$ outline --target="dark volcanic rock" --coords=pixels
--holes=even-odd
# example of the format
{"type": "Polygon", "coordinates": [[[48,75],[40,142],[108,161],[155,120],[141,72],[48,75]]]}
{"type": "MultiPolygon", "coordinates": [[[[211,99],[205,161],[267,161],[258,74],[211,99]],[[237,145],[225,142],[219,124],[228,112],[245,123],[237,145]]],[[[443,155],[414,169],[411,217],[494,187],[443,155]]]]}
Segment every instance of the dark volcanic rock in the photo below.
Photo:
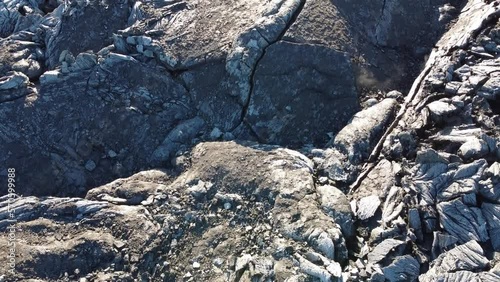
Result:
{"type": "Polygon", "coordinates": [[[358,110],[358,100],[352,67],[346,54],[321,46],[283,42],[279,42],[268,47],[253,77],[254,86],[247,112],[246,120],[261,141],[268,143],[283,144],[291,144],[324,143],[327,139],[326,132],[338,132],[341,128],[358,110]]]}
{"type": "Polygon", "coordinates": [[[399,281],[416,281],[418,277],[420,270],[420,265],[416,259],[411,256],[407,255],[400,257],[396,258],[393,263],[388,266],[383,268],[382,270],[386,279],[392,282],[399,281]]]}
{"type": "Polygon", "coordinates": [[[56,27],[49,32],[46,41],[46,51],[47,65],[52,68],[56,66],[59,62],[60,55],[65,49],[75,55],[88,50],[96,52],[102,48],[112,43],[112,34],[126,27],[130,8],[127,1],[117,0],[100,0],[98,1],[73,1],[68,5],[63,5],[59,21],[56,27]],[[93,27],[103,27],[98,29],[93,27]]]}
{"type": "Polygon", "coordinates": [[[16,268],[0,264],[0,281],[254,281],[499,281],[500,185],[500,104],[499,99],[500,1],[423,1],[377,0],[371,1],[279,0],[69,1],[8,0],[0,3],[0,175],[7,179],[0,192],[15,184],[15,193],[0,197],[0,257],[10,256],[13,229],[16,235],[16,268]],[[425,56],[428,60],[419,76],[413,81],[425,56]],[[279,146],[300,148],[300,153],[279,146]]]}
{"type": "Polygon", "coordinates": [[[111,54],[101,59],[101,63],[86,70],[77,70],[66,75],[54,73],[63,78],[52,80],[48,73],[44,74],[39,92],[22,99],[0,105],[0,116],[10,122],[0,129],[3,141],[0,147],[2,151],[12,153],[1,155],[4,165],[15,166],[25,174],[19,176],[19,193],[35,195],[56,195],[62,192],[66,195],[78,195],[87,187],[108,181],[115,177],[128,175],[142,167],[155,164],[151,161],[167,161],[178,149],[181,144],[189,144],[203,126],[190,125],[190,129],[198,129],[193,132],[183,132],[184,136],[179,137],[180,124],[193,118],[193,107],[184,87],[169,76],[142,64],[127,56],[111,54]],[[161,145],[165,138],[169,138],[167,152],[161,145]],[[110,157],[109,151],[116,152],[116,156],[110,157]],[[164,150],[159,153],[153,156],[154,150],[164,150]],[[95,165],[86,167],[92,161],[95,165]],[[22,164],[18,163],[18,159],[23,159],[22,164]],[[126,127],[116,126],[125,123],[126,127]]]}
{"type": "Polygon", "coordinates": [[[469,208],[460,200],[455,200],[450,202],[444,202],[437,205],[441,223],[446,231],[459,239],[463,243],[471,239],[483,242],[489,239],[487,231],[485,218],[479,208],[469,208]]]}
{"type": "MultiPolygon", "coordinates": [[[[453,249],[446,253],[441,255],[433,262],[430,270],[425,274],[419,277],[419,281],[439,281],[438,276],[446,276],[447,273],[451,273],[459,271],[471,271],[484,270],[488,264],[488,260],[484,255],[481,246],[475,241],[470,241],[453,249]]],[[[459,280],[451,280],[452,281],[461,281],[459,280]]]]}

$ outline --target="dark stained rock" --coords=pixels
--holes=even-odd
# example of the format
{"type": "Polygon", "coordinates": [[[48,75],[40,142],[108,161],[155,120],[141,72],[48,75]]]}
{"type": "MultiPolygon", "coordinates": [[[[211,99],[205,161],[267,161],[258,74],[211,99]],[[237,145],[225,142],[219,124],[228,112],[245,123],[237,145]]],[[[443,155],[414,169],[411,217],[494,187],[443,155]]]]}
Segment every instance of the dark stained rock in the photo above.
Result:
{"type": "Polygon", "coordinates": [[[32,79],[39,77],[43,71],[43,67],[44,59],[41,53],[42,52],[38,44],[29,41],[8,39],[0,39],[0,58],[2,62],[0,65],[0,77],[7,75],[8,72],[13,71],[22,72],[28,77],[32,79]]]}
{"type": "MultiPolygon", "coordinates": [[[[189,144],[198,132],[191,133],[183,138],[179,136],[178,124],[193,118],[193,105],[183,86],[171,77],[140,63],[129,57],[113,53],[101,59],[101,64],[88,70],[76,70],[68,74],[58,74],[62,79],[44,79],[38,93],[27,98],[1,104],[0,117],[11,121],[0,129],[0,135],[3,141],[0,150],[13,153],[2,155],[3,165],[15,166],[26,173],[19,175],[19,193],[38,195],[56,195],[62,192],[66,195],[80,195],[86,188],[110,181],[114,177],[125,176],[151,163],[151,156],[166,138],[170,138],[169,152],[163,154],[159,161],[168,161],[171,154],[175,153],[181,144],[189,144]],[[89,171],[84,165],[90,161],[95,162],[95,169],[89,171]],[[113,158],[106,156],[109,150],[117,151],[117,156],[113,158]],[[124,123],[128,126],[116,126],[124,123]]],[[[193,126],[189,129],[201,129],[193,126]]]]}
{"type": "MultiPolygon", "coordinates": [[[[416,1],[242,0],[106,1],[7,0],[0,3],[0,175],[16,181],[16,192],[27,196],[0,196],[0,242],[7,242],[13,226],[19,229],[17,276],[8,275],[8,265],[0,265],[0,281],[24,280],[29,281],[290,281],[499,281],[498,246],[500,165],[499,98],[500,8],[497,1],[416,1]],[[432,49],[427,62],[414,82],[421,63],[432,49]],[[299,148],[301,153],[263,142],[299,148]],[[233,140],[237,142],[204,143],[208,140],[233,140]],[[16,167],[16,176],[12,178],[8,167],[16,167]],[[85,199],[66,197],[86,194],[85,199]],[[440,33],[450,29],[438,42],[440,33]]],[[[7,257],[9,247],[0,243],[0,256],[7,257]]],[[[0,186],[5,195],[8,185],[0,186]]]]}
{"type": "Polygon", "coordinates": [[[405,245],[406,243],[404,241],[393,239],[386,239],[376,246],[373,250],[373,251],[368,254],[368,261],[372,263],[376,263],[381,261],[385,259],[390,253],[395,251],[400,247],[405,245]]]}
{"type": "Polygon", "coordinates": [[[279,42],[267,48],[265,54],[261,60],[253,78],[254,85],[245,119],[259,138],[266,143],[281,144],[301,144],[314,143],[319,144],[327,142],[327,132],[338,132],[359,108],[357,94],[352,67],[346,54],[323,46],[283,42],[279,42]]]}
{"type": "Polygon", "coordinates": [[[112,34],[126,27],[129,14],[129,5],[126,1],[116,0],[100,0],[91,2],[81,1],[75,1],[70,5],[63,5],[59,21],[56,27],[49,31],[46,40],[46,51],[47,65],[52,68],[58,65],[60,56],[64,50],[68,50],[73,54],[78,54],[85,51],[91,50],[96,52],[112,43],[112,34]],[[92,27],[97,26],[104,27],[100,30],[92,27]]]}

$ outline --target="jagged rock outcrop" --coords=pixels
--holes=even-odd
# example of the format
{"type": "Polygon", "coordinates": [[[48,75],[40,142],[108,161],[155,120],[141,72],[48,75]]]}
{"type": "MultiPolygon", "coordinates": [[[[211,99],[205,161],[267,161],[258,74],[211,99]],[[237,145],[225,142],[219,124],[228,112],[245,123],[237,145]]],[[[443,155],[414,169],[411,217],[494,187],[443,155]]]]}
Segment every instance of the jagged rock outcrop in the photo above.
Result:
{"type": "Polygon", "coordinates": [[[16,266],[0,265],[0,280],[75,281],[357,281],[495,281],[500,279],[499,233],[500,223],[500,95],[499,87],[500,1],[415,2],[398,0],[364,1],[293,0],[253,1],[43,1],[11,0],[0,4],[0,114],[0,175],[11,175],[6,167],[16,167],[16,192],[0,197],[0,255],[7,258],[11,233],[16,233],[16,266]],[[410,87],[422,58],[431,50],[425,67],[410,87]],[[88,21],[100,23],[89,29],[88,21]]]}

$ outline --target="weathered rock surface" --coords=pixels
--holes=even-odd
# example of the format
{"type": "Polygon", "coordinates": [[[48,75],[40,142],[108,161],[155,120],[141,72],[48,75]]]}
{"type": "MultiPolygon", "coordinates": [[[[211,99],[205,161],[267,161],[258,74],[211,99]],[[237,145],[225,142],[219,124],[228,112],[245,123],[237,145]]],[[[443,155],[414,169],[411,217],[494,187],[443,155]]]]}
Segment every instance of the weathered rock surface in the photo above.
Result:
{"type": "Polygon", "coordinates": [[[453,249],[446,253],[441,255],[433,262],[430,270],[419,278],[422,281],[439,281],[438,277],[447,273],[451,273],[459,271],[473,271],[484,270],[487,266],[489,261],[484,255],[481,246],[475,241],[470,241],[453,249]]]}
{"type": "Polygon", "coordinates": [[[143,64],[128,56],[111,53],[107,56],[97,58],[101,62],[86,69],[77,69],[67,74],[58,74],[61,78],[42,77],[39,92],[1,105],[0,117],[11,122],[0,128],[2,158],[5,165],[16,166],[19,159],[25,160],[16,169],[27,172],[19,176],[19,193],[36,195],[80,195],[87,187],[92,186],[131,174],[140,167],[146,167],[168,161],[183,144],[190,144],[204,127],[204,121],[199,118],[193,120],[193,104],[184,87],[172,77],[143,64]],[[118,152],[116,156],[110,158],[108,151],[118,152]],[[90,168],[85,165],[90,161],[96,164],[90,168]],[[127,127],[116,126],[127,123],[127,127]],[[139,80],[144,84],[136,84],[139,80]]]}
{"type": "Polygon", "coordinates": [[[350,61],[346,54],[323,46],[280,42],[270,46],[261,60],[253,78],[254,84],[246,119],[260,140],[267,143],[287,144],[324,143],[327,137],[326,132],[321,128],[328,128],[332,132],[338,132],[349,120],[359,107],[354,75],[350,61]],[[324,64],[325,57],[329,60],[329,64],[324,64]],[[284,66],[279,62],[287,62],[284,66]]]}
{"type": "Polygon", "coordinates": [[[11,122],[4,132],[3,145],[16,139],[15,146],[5,145],[3,161],[12,165],[30,164],[25,169],[31,171],[20,187],[28,193],[54,195],[62,189],[81,190],[70,195],[80,195],[89,188],[171,160],[179,150],[191,147],[193,139],[210,140],[209,132],[216,128],[222,132],[217,138],[229,140],[236,138],[297,147],[306,144],[322,145],[343,127],[359,108],[359,99],[365,100],[375,87],[386,89],[402,86],[408,79],[400,69],[416,70],[414,65],[422,56],[421,50],[428,48],[445,28],[444,22],[439,22],[438,6],[443,3],[409,4],[404,2],[366,1],[355,4],[343,1],[337,3],[321,0],[231,1],[170,1],[164,2],[114,1],[35,1],[11,0],[1,5],[0,76],[7,77],[10,71],[21,72],[37,85],[37,91],[23,88],[2,96],[2,116],[16,115],[29,116],[21,123],[11,122]],[[94,151],[123,151],[114,159],[107,162],[103,155],[91,157],[79,153],[78,144],[93,143],[94,151]],[[133,133],[106,128],[105,124],[113,124],[117,118],[113,113],[120,113],[120,120],[135,128],[140,124],[145,126],[133,133]],[[66,108],[69,126],[63,126],[39,113],[61,112],[58,106],[66,108]],[[40,136],[36,128],[60,128],[64,131],[58,136],[40,136]],[[50,110],[45,109],[44,97],[51,97],[60,102],[50,110]],[[158,81],[169,81],[168,90],[161,93],[154,90],[158,81]],[[413,21],[402,26],[397,22],[400,15],[408,15],[413,21]],[[56,179],[52,189],[35,187],[45,186],[49,179],[56,179]],[[29,100],[30,107],[20,110],[22,100],[29,100]],[[359,14],[359,4],[370,8],[359,14]],[[408,51],[409,56],[398,53],[397,48],[408,51]],[[66,102],[72,96],[79,106],[66,102]],[[116,145],[105,135],[117,137],[116,145]],[[124,104],[130,110],[125,114],[120,104],[124,104]],[[120,66],[133,65],[130,72],[120,66]],[[122,136],[134,136],[120,142],[122,136]],[[69,128],[74,131],[70,141],[69,128]],[[415,14],[417,6],[423,12],[415,14]],[[148,131],[152,128],[159,128],[153,133],[148,131]],[[95,104],[103,111],[95,111],[95,104]]]}
{"type": "MultiPolygon", "coordinates": [[[[44,278],[55,279],[67,273],[72,281],[80,278],[95,279],[101,275],[123,271],[133,277],[157,280],[179,280],[189,272],[194,280],[215,281],[229,276],[231,280],[247,276],[252,279],[273,279],[279,261],[299,266],[287,276],[303,273],[317,275],[316,270],[328,277],[339,277],[341,273],[340,263],[346,263],[347,253],[343,233],[353,232],[335,224],[336,214],[328,215],[317,203],[312,164],[305,156],[290,150],[260,145],[229,143],[203,143],[195,147],[189,156],[191,165],[179,176],[174,172],[158,170],[145,171],[88,191],[87,199],[71,198],[50,198],[43,200],[34,197],[18,198],[9,202],[7,195],[1,199],[0,225],[4,231],[12,221],[8,219],[7,203],[16,210],[18,236],[26,239],[29,245],[20,244],[17,270],[26,278],[44,278]],[[46,235],[35,235],[45,229],[46,235]],[[30,248],[41,249],[34,253],[30,248]],[[100,253],[94,253],[94,248],[98,248],[100,253]],[[57,240],[65,240],[62,246],[57,240]]],[[[348,209],[345,203],[339,203],[338,207],[330,206],[340,211],[348,209]]],[[[3,245],[1,251],[6,252],[7,245],[3,245]]]]}
{"type": "Polygon", "coordinates": [[[344,182],[349,184],[353,182],[359,169],[357,166],[367,159],[384,130],[393,118],[398,106],[396,99],[385,99],[378,104],[355,114],[351,121],[338,133],[332,141],[333,149],[327,152],[327,155],[320,169],[324,171],[329,178],[335,181],[344,182]]]}
{"type": "Polygon", "coordinates": [[[0,196],[0,256],[9,256],[9,237],[14,227],[17,238],[15,275],[6,264],[0,266],[0,282],[18,279],[44,281],[344,281],[499,281],[500,132],[499,61],[500,48],[499,1],[378,1],[277,0],[269,1],[36,1],[10,0],[0,4],[0,139],[0,175],[9,176],[7,167],[16,167],[16,192],[25,196],[0,196]],[[427,64],[412,85],[422,59],[428,55],[427,64]],[[299,152],[278,146],[298,148],[299,152]]]}

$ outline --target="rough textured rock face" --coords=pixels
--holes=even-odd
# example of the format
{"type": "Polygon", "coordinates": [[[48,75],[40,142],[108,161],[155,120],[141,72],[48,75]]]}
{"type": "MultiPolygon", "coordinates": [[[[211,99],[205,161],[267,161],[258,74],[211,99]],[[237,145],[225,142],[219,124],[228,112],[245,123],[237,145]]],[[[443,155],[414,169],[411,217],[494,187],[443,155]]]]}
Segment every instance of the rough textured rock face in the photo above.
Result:
{"type": "Polygon", "coordinates": [[[175,155],[202,140],[237,139],[296,147],[308,144],[323,145],[348,122],[360,108],[360,100],[367,100],[376,88],[400,87],[407,69],[416,69],[407,62],[418,62],[416,54],[411,60],[396,49],[417,49],[432,45],[428,35],[442,33],[447,20],[438,21],[440,3],[413,4],[402,1],[367,1],[364,14],[358,8],[361,3],[335,2],[319,0],[231,1],[189,1],[145,2],[109,1],[29,2],[13,0],[2,4],[2,27],[0,75],[6,79],[12,76],[12,71],[22,73],[32,81],[9,86],[9,93],[2,94],[1,116],[11,121],[1,129],[4,164],[17,165],[30,172],[20,179],[23,192],[40,195],[81,195],[89,188],[149,167],[168,164],[175,155]],[[396,17],[411,14],[412,21],[400,27],[396,17]],[[365,37],[374,30],[384,43],[365,37]],[[420,21],[427,23],[421,34],[414,31],[420,21]],[[422,13],[413,13],[420,4],[422,13]],[[125,128],[116,124],[128,124],[125,128]]]}
{"type": "Polygon", "coordinates": [[[13,101],[0,112],[2,119],[11,121],[2,128],[2,137],[4,141],[1,146],[3,152],[11,152],[2,156],[4,163],[15,164],[20,157],[24,158],[23,165],[18,168],[27,172],[19,178],[19,184],[27,194],[44,195],[57,195],[59,187],[67,187],[64,191],[65,195],[78,195],[87,187],[91,186],[133,173],[138,168],[158,164],[169,159],[183,142],[189,143],[204,125],[204,121],[198,118],[193,120],[193,104],[182,85],[171,77],[141,63],[132,58],[121,55],[111,54],[102,59],[90,54],[78,57],[68,74],[56,72],[42,74],[39,92],[13,101]],[[189,123],[188,130],[182,130],[183,123],[189,123]],[[167,139],[168,147],[160,145],[167,139]],[[81,66],[79,58],[88,65],[81,66]],[[127,127],[117,126],[125,123],[127,127]]]}
{"type": "MultiPolygon", "coordinates": [[[[137,277],[156,280],[177,281],[188,274],[195,280],[210,281],[248,279],[273,279],[277,274],[284,279],[304,279],[303,270],[323,279],[332,279],[341,275],[341,265],[347,261],[347,250],[341,227],[335,223],[335,214],[329,216],[317,204],[316,187],[314,183],[312,162],[299,153],[285,149],[267,146],[221,142],[200,144],[190,153],[188,166],[180,176],[174,171],[153,170],[141,172],[126,179],[119,179],[104,186],[91,189],[85,199],[73,198],[50,198],[43,201],[33,197],[18,199],[11,203],[18,211],[19,236],[23,236],[31,245],[20,245],[19,269],[27,269],[20,278],[41,277],[56,279],[63,272],[67,272],[71,281],[86,276],[90,279],[113,279],[137,277]],[[300,270],[286,267],[293,264],[292,253],[301,262],[300,270]],[[50,236],[41,236],[31,233],[41,226],[50,236]],[[312,257],[322,261],[323,267],[309,262],[304,257],[312,257]],[[44,248],[45,252],[36,253],[29,252],[30,248],[44,248]],[[57,245],[60,240],[66,241],[64,246],[57,245]],[[97,247],[100,253],[90,253],[97,247]],[[65,225],[56,224],[65,219],[65,225]],[[114,273],[109,275],[110,266],[114,273]],[[128,231],[127,226],[134,228],[128,231]]],[[[7,207],[8,197],[3,197],[0,226],[5,227],[9,222],[7,207]]],[[[344,205],[343,212],[350,216],[344,205]]]]}
{"type": "Polygon", "coordinates": [[[273,143],[297,145],[309,142],[321,143],[328,137],[322,128],[327,128],[336,133],[351,117],[358,108],[358,99],[354,81],[354,75],[350,61],[346,54],[322,46],[279,42],[269,47],[259,63],[259,68],[255,71],[252,97],[248,109],[246,120],[250,125],[260,141],[273,143]],[[329,58],[329,64],[324,64],[324,58],[329,58]]]}
{"type": "Polygon", "coordinates": [[[0,281],[403,281],[500,281],[500,79],[500,46],[499,1],[409,1],[399,0],[359,1],[297,0],[247,1],[37,1],[11,0],[0,3],[0,172],[2,179],[0,202],[0,256],[16,263],[0,265],[0,281]],[[422,71],[419,65],[427,54],[429,58],[422,71]]]}

